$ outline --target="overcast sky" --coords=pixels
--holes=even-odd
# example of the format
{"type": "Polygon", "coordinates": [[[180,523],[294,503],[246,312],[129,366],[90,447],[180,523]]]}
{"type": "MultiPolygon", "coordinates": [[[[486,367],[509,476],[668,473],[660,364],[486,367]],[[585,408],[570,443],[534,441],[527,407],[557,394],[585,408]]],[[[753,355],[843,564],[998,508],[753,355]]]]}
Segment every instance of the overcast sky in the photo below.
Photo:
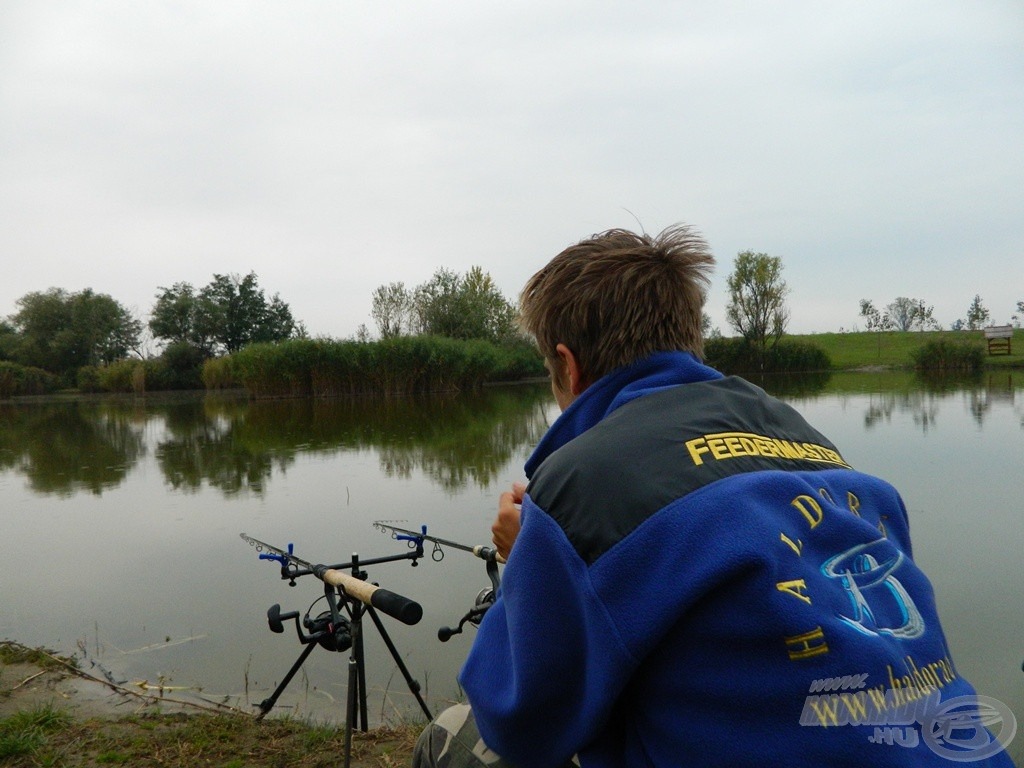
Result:
{"type": "Polygon", "coordinates": [[[348,337],[370,319],[372,290],[393,281],[418,286],[442,266],[460,272],[479,264],[513,300],[526,279],[562,248],[596,232],[619,226],[655,232],[680,221],[702,231],[719,261],[707,306],[714,324],[728,335],[726,279],[738,251],[755,250],[783,258],[793,333],[824,332],[863,326],[857,307],[863,297],[882,307],[898,296],[924,299],[944,327],[963,316],[976,293],[998,323],[1008,322],[1024,292],[1024,5],[1020,0],[872,0],[553,2],[291,0],[287,2],[0,0],[0,317],[14,313],[19,296],[52,287],[108,293],[147,321],[158,289],[183,280],[201,288],[216,274],[256,272],[268,296],[277,292],[313,335],[348,337]]]}

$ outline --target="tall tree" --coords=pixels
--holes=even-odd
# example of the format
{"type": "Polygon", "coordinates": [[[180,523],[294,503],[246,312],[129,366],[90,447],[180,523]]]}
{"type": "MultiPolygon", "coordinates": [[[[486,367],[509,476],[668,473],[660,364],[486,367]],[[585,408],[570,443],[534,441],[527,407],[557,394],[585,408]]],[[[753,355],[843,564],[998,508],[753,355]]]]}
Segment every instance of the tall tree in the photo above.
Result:
{"type": "Polygon", "coordinates": [[[892,330],[893,324],[891,317],[888,313],[882,313],[876,308],[870,300],[862,299],[860,302],[860,315],[865,318],[867,329],[869,331],[879,331],[877,332],[892,330]]]}
{"type": "Polygon", "coordinates": [[[893,329],[893,323],[889,314],[880,312],[869,299],[860,299],[860,315],[865,318],[868,332],[876,332],[878,356],[881,357],[882,345],[882,332],[889,331],[893,329]]]}
{"type": "Polygon", "coordinates": [[[739,334],[763,350],[767,347],[769,340],[774,345],[783,334],[789,319],[789,313],[784,301],[789,289],[782,277],[782,258],[752,251],[743,251],[736,256],[733,273],[727,278],[730,300],[726,310],[727,320],[739,334]]]}
{"type": "Polygon", "coordinates": [[[444,268],[437,270],[431,280],[417,287],[412,298],[419,332],[461,339],[483,339],[498,343],[515,335],[515,307],[500,293],[491,276],[478,266],[474,266],[464,276],[444,268]]]}
{"type": "Polygon", "coordinates": [[[972,301],[967,313],[967,326],[969,330],[977,330],[982,328],[990,319],[990,313],[988,309],[983,306],[980,295],[976,295],[972,301]]]}
{"type": "Polygon", "coordinates": [[[161,288],[151,315],[150,328],[154,336],[168,344],[188,343],[208,355],[220,350],[234,352],[251,343],[283,340],[302,333],[301,324],[295,322],[288,305],[276,294],[268,301],[255,273],[251,272],[245,276],[215,274],[212,281],[197,292],[189,283],[176,283],[170,288],[161,288]]]}
{"type": "Polygon", "coordinates": [[[109,363],[127,356],[132,352],[138,353],[142,324],[128,310],[107,294],[97,294],[89,288],[75,294],[59,288],[52,288],[45,292],[32,292],[17,300],[18,312],[10,317],[17,339],[11,346],[12,358],[23,364],[36,366],[60,374],[68,374],[82,366],[109,363]]]}
{"type": "Polygon", "coordinates": [[[9,360],[13,359],[18,346],[18,335],[14,325],[4,319],[0,318],[0,361],[9,360]]]}
{"type": "Polygon", "coordinates": [[[892,303],[887,306],[887,312],[897,330],[905,332],[911,329],[913,322],[915,309],[915,305],[913,301],[906,297],[897,297],[892,303]]]}
{"type": "Polygon", "coordinates": [[[461,336],[461,327],[459,303],[459,292],[460,276],[455,272],[446,268],[439,268],[430,280],[418,286],[414,293],[414,307],[418,331],[423,333],[457,338],[461,336]]]}
{"type": "Polygon", "coordinates": [[[464,311],[463,326],[467,338],[481,338],[497,342],[510,338],[514,332],[516,311],[514,306],[508,302],[498,289],[491,276],[478,266],[473,266],[463,277],[461,288],[462,292],[461,303],[464,311]]]}
{"type": "Polygon", "coordinates": [[[898,297],[886,307],[887,314],[896,329],[902,331],[921,330],[921,331],[938,328],[938,323],[934,320],[933,313],[934,308],[926,305],[923,300],[904,297],[898,297]]]}
{"type": "Polygon", "coordinates": [[[915,300],[916,305],[914,313],[914,327],[921,331],[932,330],[941,330],[941,326],[934,318],[934,306],[925,304],[922,300],[915,300]]]}
{"type": "Polygon", "coordinates": [[[187,282],[178,282],[168,288],[160,287],[148,326],[154,338],[162,340],[166,346],[179,345],[188,345],[198,350],[205,356],[212,356],[214,343],[212,336],[213,330],[207,321],[209,313],[203,311],[195,288],[187,282]]]}
{"type": "Polygon", "coordinates": [[[406,288],[403,282],[395,282],[380,286],[373,292],[371,316],[376,324],[381,338],[391,338],[411,332],[415,325],[414,304],[412,293],[406,288]]]}

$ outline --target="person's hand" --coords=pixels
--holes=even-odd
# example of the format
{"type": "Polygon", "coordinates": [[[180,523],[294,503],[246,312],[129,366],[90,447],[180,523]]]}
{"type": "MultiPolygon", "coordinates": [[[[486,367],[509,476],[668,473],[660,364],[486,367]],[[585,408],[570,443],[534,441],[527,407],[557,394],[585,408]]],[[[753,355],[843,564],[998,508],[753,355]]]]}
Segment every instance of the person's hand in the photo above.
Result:
{"type": "Polygon", "coordinates": [[[525,490],[525,485],[521,483],[513,483],[512,490],[501,494],[499,498],[498,513],[492,528],[492,540],[500,556],[507,560],[513,545],[518,535],[521,525],[520,519],[521,515],[520,506],[522,502],[525,490]]]}

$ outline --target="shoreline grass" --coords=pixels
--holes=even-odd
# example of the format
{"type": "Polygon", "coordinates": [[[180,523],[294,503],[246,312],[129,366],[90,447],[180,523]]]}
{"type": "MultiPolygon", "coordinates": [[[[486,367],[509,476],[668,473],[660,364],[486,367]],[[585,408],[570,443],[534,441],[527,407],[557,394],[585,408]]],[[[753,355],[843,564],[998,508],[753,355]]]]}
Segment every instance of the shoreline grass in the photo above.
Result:
{"type": "MultiPolygon", "coordinates": [[[[78,766],[85,768],[114,765],[171,768],[218,766],[222,768],[278,768],[284,764],[317,768],[342,764],[345,750],[345,724],[327,724],[287,717],[261,719],[239,711],[213,711],[203,706],[184,711],[170,710],[171,700],[147,697],[146,709],[123,715],[123,705],[138,698],[114,699],[107,714],[97,715],[92,707],[77,712],[75,697],[60,693],[55,683],[73,674],[101,685],[110,685],[76,669],[74,662],[44,649],[35,649],[7,640],[0,642],[0,671],[17,670],[15,675],[0,674],[0,697],[7,706],[0,720],[0,764],[14,768],[42,766],[78,766]]],[[[423,723],[409,721],[382,725],[365,732],[356,730],[352,736],[352,767],[373,768],[408,765],[423,723]]]]}
{"type": "MultiPolygon", "coordinates": [[[[48,703],[20,711],[0,719],[0,764],[8,766],[79,766],[90,768],[107,765],[127,765],[135,767],[190,768],[197,766],[220,766],[224,768],[278,768],[283,765],[300,765],[312,768],[341,765],[345,752],[345,728],[283,719],[262,720],[235,714],[159,714],[131,715],[114,718],[75,718],[70,711],[48,703]]],[[[352,765],[356,768],[408,765],[422,725],[383,726],[366,732],[355,731],[352,736],[352,765]]]]}

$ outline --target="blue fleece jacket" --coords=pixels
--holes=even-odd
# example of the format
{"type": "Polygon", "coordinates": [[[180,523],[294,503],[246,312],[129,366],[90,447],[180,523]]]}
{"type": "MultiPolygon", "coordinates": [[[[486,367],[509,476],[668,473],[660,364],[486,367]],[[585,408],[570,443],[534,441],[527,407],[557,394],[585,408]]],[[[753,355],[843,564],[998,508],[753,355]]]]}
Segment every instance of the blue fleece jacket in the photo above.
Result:
{"type": "Polygon", "coordinates": [[[931,585],[913,562],[904,505],[892,486],[851,468],[836,448],[789,407],[740,379],[722,376],[685,353],[661,353],[596,381],[556,420],[526,464],[529,485],[522,507],[522,528],[506,567],[498,601],[485,617],[460,677],[486,744],[522,767],[557,766],[576,753],[584,766],[863,766],[940,765],[988,757],[987,765],[1012,765],[985,730],[945,732],[952,708],[975,694],[952,663],[936,612],[931,585]]]}

